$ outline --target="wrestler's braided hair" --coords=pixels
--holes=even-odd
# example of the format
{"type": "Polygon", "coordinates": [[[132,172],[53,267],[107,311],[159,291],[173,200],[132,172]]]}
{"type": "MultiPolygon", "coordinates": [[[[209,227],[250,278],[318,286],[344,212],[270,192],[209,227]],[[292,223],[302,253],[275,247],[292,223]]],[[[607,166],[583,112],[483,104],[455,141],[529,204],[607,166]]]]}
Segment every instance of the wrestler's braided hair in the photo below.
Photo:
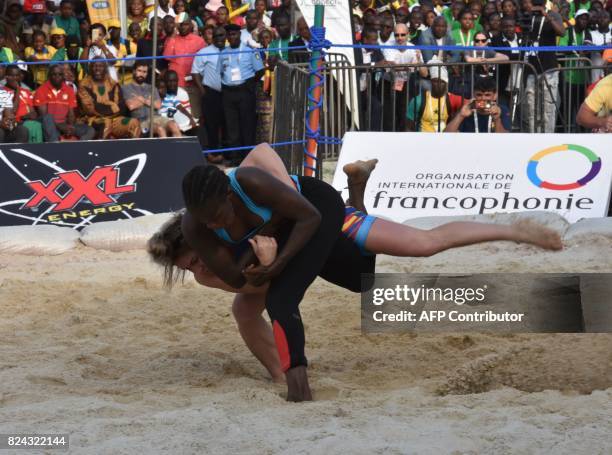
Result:
{"type": "Polygon", "coordinates": [[[229,179],[224,172],[217,167],[212,165],[201,165],[193,167],[183,178],[182,186],[183,196],[185,205],[188,210],[201,207],[208,202],[222,197],[227,194],[229,185],[229,179]]]}

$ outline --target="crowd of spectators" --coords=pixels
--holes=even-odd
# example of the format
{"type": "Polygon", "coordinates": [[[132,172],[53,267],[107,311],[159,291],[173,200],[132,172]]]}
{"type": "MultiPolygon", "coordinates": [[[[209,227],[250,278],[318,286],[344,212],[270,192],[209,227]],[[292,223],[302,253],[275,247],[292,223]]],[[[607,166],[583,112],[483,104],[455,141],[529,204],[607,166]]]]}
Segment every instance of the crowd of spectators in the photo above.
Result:
{"type": "MultiPolygon", "coordinates": [[[[151,0],[129,0],[126,34],[117,19],[92,24],[84,0],[3,0],[0,9],[0,141],[37,142],[143,137],[152,133],[159,137],[189,135],[198,136],[204,148],[239,147],[271,140],[274,68],[280,59],[292,63],[306,63],[310,29],[291,0],[252,0],[244,4],[239,0],[159,0],[156,12],[151,0]],[[155,61],[155,87],[152,86],[152,54],[164,57],[155,61]],[[157,22],[157,49],[153,49],[153,26],[157,22]],[[255,50],[250,53],[232,53],[244,49],[255,50]],[[120,60],[133,55],[142,60],[120,60]],[[66,63],[77,58],[88,62],[66,63]],[[197,58],[181,56],[198,53],[197,58]]],[[[544,102],[545,132],[554,131],[560,106],[565,108],[573,101],[573,120],[590,84],[604,77],[604,70],[580,71],[585,61],[560,62],[554,52],[522,53],[512,49],[520,45],[610,45],[610,0],[551,1],[541,5],[542,0],[453,0],[446,5],[442,0],[358,0],[353,9],[355,40],[364,44],[407,45],[401,49],[357,49],[355,62],[363,68],[374,66],[378,71],[358,70],[362,106],[370,129],[432,131],[510,130],[508,105],[518,79],[525,86],[524,122],[533,125],[536,81],[546,78],[544,102]],[[413,45],[478,45],[482,50],[454,52],[409,49],[413,45]],[[496,67],[497,63],[525,58],[535,73],[506,65],[496,67]],[[400,68],[390,73],[386,66],[437,63],[440,67],[400,68]],[[486,48],[490,45],[508,48],[498,53],[486,48]],[[564,72],[546,71],[564,65],[570,69],[564,72]],[[458,62],[476,63],[467,70],[458,62]]],[[[610,52],[575,55],[598,65],[611,61],[610,52]]],[[[209,154],[210,161],[217,162],[228,156],[209,154]]],[[[228,157],[238,162],[240,153],[228,157]]]]}
{"type": "Polygon", "coordinates": [[[453,0],[449,3],[437,0],[400,1],[386,4],[371,0],[359,0],[352,12],[356,43],[385,45],[464,46],[482,47],[482,50],[451,51],[416,50],[401,52],[391,49],[362,49],[356,59],[358,64],[373,67],[359,71],[362,110],[361,124],[371,130],[396,131],[467,131],[480,130],[474,116],[490,117],[482,126],[485,131],[505,132],[512,129],[509,114],[520,131],[535,131],[538,100],[542,100],[540,117],[543,132],[567,131],[576,132],[585,131],[576,115],[587,94],[605,74],[605,70],[594,66],[604,67],[612,62],[612,51],[572,52],[518,51],[518,47],[585,45],[612,46],[610,19],[612,1],[606,0],[547,0],[453,0]],[[401,65],[422,63],[441,66],[429,68],[424,75],[422,67],[402,69],[401,65]],[[493,109],[472,108],[481,103],[493,109]],[[488,47],[508,48],[496,52],[488,47]],[[489,95],[483,98],[484,88],[489,95]],[[460,118],[468,120],[457,124],[460,118]]]}

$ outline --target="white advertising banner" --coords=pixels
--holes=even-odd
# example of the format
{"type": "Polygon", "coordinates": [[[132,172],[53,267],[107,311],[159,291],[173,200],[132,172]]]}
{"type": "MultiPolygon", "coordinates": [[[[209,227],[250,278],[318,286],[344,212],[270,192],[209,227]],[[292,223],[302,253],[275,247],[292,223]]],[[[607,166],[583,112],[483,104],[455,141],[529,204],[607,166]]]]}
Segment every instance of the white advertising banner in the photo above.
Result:
{"type": "Polygon", "coordinates": [[[612,134],[481,134],[459,133],[434,134],[420,133],[384,133],[354,132],[345,135],[332,186],[342,192],[343,199],[348,199],[347,182],[341,167],[350,162],[375,158],[379,161],[367,184],[365,202],[369,213],[399,222],[422,216],[448,216],[486,213],[547,210],[560,214],[571,222],[584,218],[606,216],[612,187],[612,134]]]}

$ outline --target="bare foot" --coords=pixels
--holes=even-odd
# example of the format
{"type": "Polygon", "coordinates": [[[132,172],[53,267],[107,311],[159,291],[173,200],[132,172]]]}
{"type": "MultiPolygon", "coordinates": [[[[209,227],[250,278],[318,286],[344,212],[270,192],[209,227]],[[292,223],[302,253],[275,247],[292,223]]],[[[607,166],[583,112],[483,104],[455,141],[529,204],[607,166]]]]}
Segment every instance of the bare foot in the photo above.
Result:
{"type": "Polygon", "coordinates": [[[307,371],[305,366],[299,366],[289,369],[286,373],[288,394],[287,395],[287,401],[295,402],[312,401],[312,394],[308,382],[307,371]]]}
{"type": "Polygon", "coordinates": [[[367,181],[371,173],[375,168],[377,164],[378,160],[376,159],[370,159],[372,160],[365,161],[359,160],[355,162],[347,164],[343,167],[343,171],[347,176],[349,184],[352,183],[359,184],[367,181]]]}
{"type": "Polygon", "coordinates": [[[361,160],[348,164],[343,167],[343,170],[347,176],[347,183],[348,185],[350,206],[367,214],[367,211],[364,202],[364,196],[365,190],[368,180],[378,161],[376,158],[368,161],[361,161],[361,160]]]}
{"type": "Polygon", "coordinates": [[[517,233],[518,240],[522,242],[532,244],[548,250],[560,250],[564,247],[561,238],[557,232],[549,228],[543,226],[529,219],[523,219],[512,224],[517,233]]]}

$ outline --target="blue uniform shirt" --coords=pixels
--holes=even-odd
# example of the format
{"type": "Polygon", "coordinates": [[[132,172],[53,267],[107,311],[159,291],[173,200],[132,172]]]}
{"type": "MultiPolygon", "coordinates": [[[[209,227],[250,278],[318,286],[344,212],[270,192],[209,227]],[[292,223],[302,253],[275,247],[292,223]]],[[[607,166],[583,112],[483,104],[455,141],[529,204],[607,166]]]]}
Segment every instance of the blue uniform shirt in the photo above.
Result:
{"type": "Polygon", "coordinates": [[[194,59],[192,66],[191,73],[202,75],[202,84],[217,91],[221,91],[221,78],[220,73],[218,70],[219,50],[215,45],[210,45],[198,51],[198,55],[194,59]]]}
{"type": "Polygon", "coordinates": [[[235,49],[227,47],[222,51],[218,62],[218,72],[221,76],[222,85],[235,86],[245,83],[249,79],[255,76],[256,72],[264,68],[259,51],[252,49],[241,43],[239,47],[235,49]],[[233,53],[228,53],[237,50],[243,51],[247,50],[251,52],[233,53]]]}

